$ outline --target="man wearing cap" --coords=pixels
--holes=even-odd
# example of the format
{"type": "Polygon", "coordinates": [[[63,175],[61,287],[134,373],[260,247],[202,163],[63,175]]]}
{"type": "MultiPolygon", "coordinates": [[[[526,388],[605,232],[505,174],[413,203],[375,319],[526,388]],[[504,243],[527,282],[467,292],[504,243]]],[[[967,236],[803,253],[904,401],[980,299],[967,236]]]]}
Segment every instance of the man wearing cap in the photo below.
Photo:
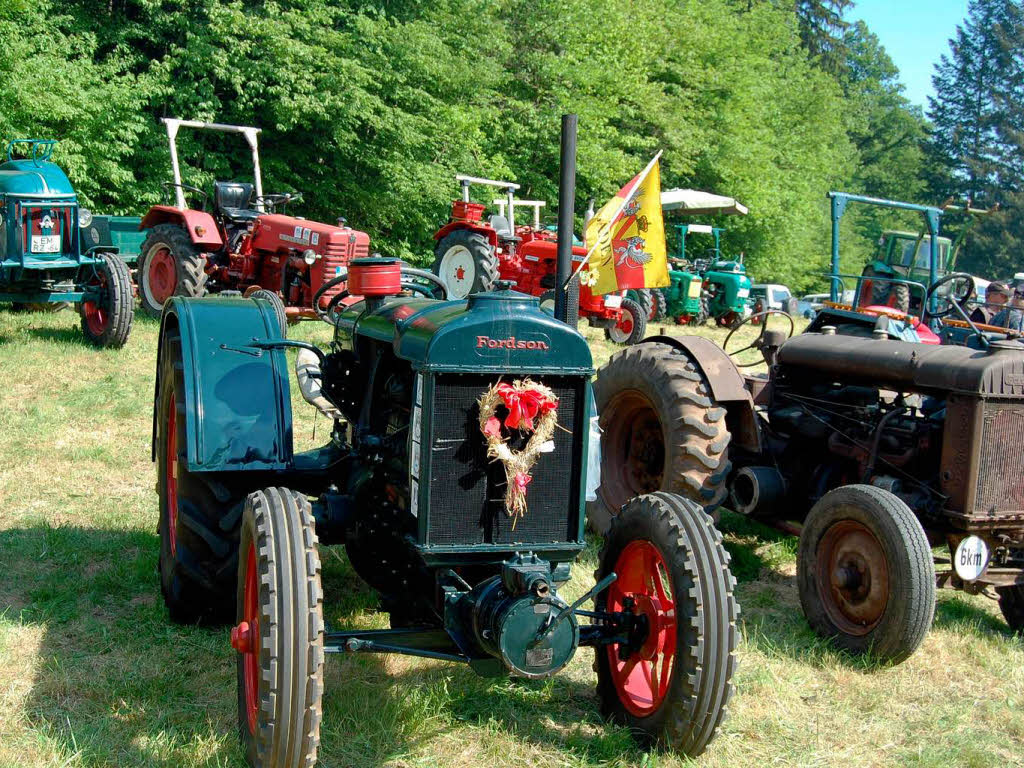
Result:
{"type": "Polygon", "coordinates": [[[1008,304],[995,314],[991,320],[990,324],[1018,332],[1024,331],[1024,283],[1015,287],[1013,295],[1008,304]]]}
{"type": "Polygon", "coordinates": [[[985,296],[985,303],[976,307],[969,316],[974,323],[993,324],[993,318],[1004,306],[1010,298],[1010,290],[1007,285],[1001,282],[990,282],[986,289],[985,296]]]}

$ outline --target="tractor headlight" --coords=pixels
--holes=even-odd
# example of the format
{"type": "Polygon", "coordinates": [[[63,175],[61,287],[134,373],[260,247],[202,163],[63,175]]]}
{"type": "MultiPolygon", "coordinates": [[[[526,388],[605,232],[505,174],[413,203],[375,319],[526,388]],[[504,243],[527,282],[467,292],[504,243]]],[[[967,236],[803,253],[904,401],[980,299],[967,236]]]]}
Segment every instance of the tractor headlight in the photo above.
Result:
{"type": "Polygon", "coordinates": [[[90,210],[81,207],[78,212],[78,222],[80,228],[86,228],[90,226],[93,220],[93,215],[90,210]]]}
{"type": "Polygon", "coordinates": [[[312,249],[306,249],[303,253],[303,259],[306,264],[311,266],[315,263],[317,256],[316,252],[312,249]]]}

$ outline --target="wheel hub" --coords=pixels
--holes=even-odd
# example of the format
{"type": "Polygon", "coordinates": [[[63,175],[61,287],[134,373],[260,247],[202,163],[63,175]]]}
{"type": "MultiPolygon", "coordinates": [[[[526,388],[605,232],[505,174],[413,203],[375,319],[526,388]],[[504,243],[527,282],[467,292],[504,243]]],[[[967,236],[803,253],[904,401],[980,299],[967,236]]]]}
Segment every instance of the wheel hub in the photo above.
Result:
{"type": "Polygon", "coordinates": [[[255,652],[254,638],[258,635],[248,621],[243,621],[231,629],[231,646],[238,652],[244,654],[251,654],[255,652]]]}
{"type": "Polygon", "coordinates": [[[155,302],[162,304],[173,295],[177,284],[176,266],[169,249],[165,246],[158,246],[158,250],[152,255],[146,275],[146,282],[148,286],[150,295],[155,302]]]}
{"type": "Polygon", "coordinates": [[[879,541],[867,527],[855,520],[842,520],[831,526],[825,533],[819,545],[816,565],[818,586],[826,612],[838,628],[846,634],[857,636],[866,635],[878,624],[885,612],[888,600],[888,566],[884,551],[879,541]]]}

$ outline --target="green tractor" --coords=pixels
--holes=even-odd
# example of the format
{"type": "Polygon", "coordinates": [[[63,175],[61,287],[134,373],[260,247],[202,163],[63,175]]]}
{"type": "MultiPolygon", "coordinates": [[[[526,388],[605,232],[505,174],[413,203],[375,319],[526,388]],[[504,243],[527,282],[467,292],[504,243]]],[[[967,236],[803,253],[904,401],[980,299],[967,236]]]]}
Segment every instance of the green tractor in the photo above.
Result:
{"type": "Polygon", "coordinates": [[[833,230],[833,278],[838,275],[839,222],[849,202],[894,209],[915,211],[922,214],[925,227],[917,233],[897,230],[884,230],[878,242],[876,253],[871,262],[864,267],[857,302],[858,306],[888,306],[900,312],[921,315],[924,309],[912,295],[910,283],[921,286],[922,290],[954,271],[959,250],[969,230],[979,217],[994,212],[999,206],[988,209],[973,208],[970,204],[959,206],[947,202],[940,206],[928,206],[873,198],[839,192],[830,192],[833,230]],[[938,235],[941,217],[951,213],[966,214],[967,218],[954,240],[938,235]]]}
{"type": "Polygon", "coordinates": [[[601,711],[647,746],[661,744],[690,756],[701,753],[720,727],[731,692],[737,637],[737,606],[721,536],[699,506],[674,494],[651,494],[626,502],[606,539],[593,586],[575,601],[562,596],[574,560],[584,549],[585,500],[597,486],[596,425],[590,348],[576,329],[540,309],[538,298],[510,290],[508,281],[460,300],[448,300],[445,281],[390,258],[355,259],[319,289],[311,304],[333,332],[326,348],[283,338],[271,305],[263,299],[169,299],[162,318],[154,411],[153,457],[158,469],[161,591],[173,619],[186,622],[232,616],[238,687],[238,723],[249,764],[279,768],[313,766],[319,742],[325,654],[397,653],[462,664],[479,674],[545,679],[565,668],[580,647],[593,648],[601,711]],[[381,607],[390,615],[391,629],[326,627],[318,545],[344,544],[354,571],[379,594],[381,607]],[[297,455],[292,449],[292,410],[285,349],[298,348],[295,376],[302,397],[334,425],[324,447],[297,455]]]}
{"type": "Polygon", "coordinates": [[[129,270],[114,246],[83,247],[83,231],[92,227],[92,213],[80,207],[71,184],[61,168],[51,161],[55,140],[17,139],[7,145],[4,162],[0,164],[0,302],[11,302],[14,308],[43,311],[61,309],[70,304],[77,304],[84,336],[98,347],[122,347],[127,340],[133,318],[134,302],[129,270]],[[24,149],[23,157],[15,157],[18,149],[24,149]]]}
{"type": "MultiPolygon", "coordinates": [[[[670,258],[670,286],[663,290],[667,306],[667,315],[674,318],[680,324],[702,324],[712,317],[719,326],[732,326],[749,312],[751,281],[741,260],[723,259],[721,248],[722,227],[692,223],[675,225],[678,233],[678,253],[670,258]],[[713,243],[699,256],[687,255],[686,240],[692,234],[712,235],[713,243]]],[[[746,215],[748,209],[733,198],[691,189],[673,189],[662,192],[663,211],[692,216],[746,215]]]]}

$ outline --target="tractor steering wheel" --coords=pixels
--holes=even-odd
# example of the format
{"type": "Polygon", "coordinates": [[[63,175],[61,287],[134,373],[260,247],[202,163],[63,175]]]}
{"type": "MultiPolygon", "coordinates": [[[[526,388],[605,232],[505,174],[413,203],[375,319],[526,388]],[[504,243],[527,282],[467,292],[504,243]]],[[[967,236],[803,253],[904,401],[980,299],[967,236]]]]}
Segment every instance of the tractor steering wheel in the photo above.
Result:
{"type": "Polygon", "coordinates": [[[303,193],[297,192],[295,193],[273,194],[268,194],[256,197],[256,201],[258,205],[266,205],[273,213],[278,205],[286,207],[288,203],[301,201],[303,193]]]}
{"type": "Polygon", "coordinates": [[[167,192],[168,198],[170,195],[170,190],[174,188],[179,188],[185,191],[198,194],[202,197],[202,210],[205,211],[209,195],[203,190],[194,186],[182,183],[177,184],[173,182],[162,182],[161,186],[164,187],[167,192]]]}
{"type": "MultiPolygon", "coordinates": [[[[786,339],[791,338],[795,331],[795,325],[793,317],[789,313],[776,309],[768,309],[760,312],[751,314],[733,326],[722,345],[722,349],[728,355],[733,356],[750,349],[763,350],[767,329],[767,317],[774,314],[784,316],[789,322],[789,329],[786,339]],[[752,322],[756,318],[760,320],[761,329],[757,337],[745,347],[735,350],[729,351],[729,343],[734,334],[742,327],[752,322]]],[[[736,363],[737,367],[751,367],[762,364],[762,362],[755,362],[751,363],[736,363]]]]}
{"type": "MultiPolygon", "coordinates": [[[[429,271],[402,266],[400,270],[402,278],[401,283],[402,290],[409,290],[422,295],[427,298],[435,298],[435,291],[440,289],[442,301],[448,298],[448,287],[441,278],[429,271]],[[415,280],[424,280],[433,284],[431,287],[415,280]]],[[[350,295],[347,289],[341,291],[332,297],[325,309],[321,309],[320,300],[326,292],[340,284],[348,281],[348,269],[342,267],[342,271],[333,278],[322,285],[314,295],[312,302],[314,310],[319,318],[331,324],[336,326],[335,318],[339,304],[350,295]]]]}
{"type": "Polygon", "coordinates": [[[929,317],[940,319],[949,315],[954,312],[954,304],[960,310],[959,314],[966,315],[962,307],[975,291],[975,282],[973,276],[966,273],[952,273],[938,280],[929,287],[925,300],[925,308],[931,307],[933,297],[936,299],[936,307],[945,306],[942,310],[928,311],[929,317]],[[940,297],[936,296],[939,288],[947,283],[951,283],[948,295],[940,297]]]}

